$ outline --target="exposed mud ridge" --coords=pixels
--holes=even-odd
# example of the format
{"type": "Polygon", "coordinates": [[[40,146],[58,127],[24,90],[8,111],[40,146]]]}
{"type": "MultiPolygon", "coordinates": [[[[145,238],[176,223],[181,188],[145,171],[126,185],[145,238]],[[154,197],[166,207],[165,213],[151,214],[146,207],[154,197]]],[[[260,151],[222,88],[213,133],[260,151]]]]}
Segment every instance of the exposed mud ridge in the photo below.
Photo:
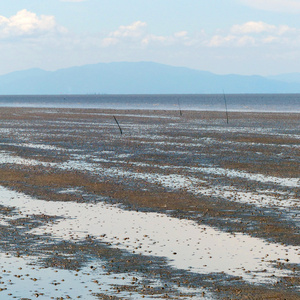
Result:
{"type": "Polygon", "coordinates": [[[76,202],[98,201],[97,195],[101,196],[100,200],[112,203],[122,203],[124,208],[148,212],[150,211],[166,213],[172,216],[193,220],[201,224],[211,225],[225,231],[246,233],[258,237],[263,237],[264,239],[276,242],[282,242],[293,245],[299,245],[300,241],[300,236],[297,226],[293,220],[286,220],[282,211],[272,211],[271,213],[269,208],[258,208],[250,204],[238,203],[215,197],[207,196],[197,197],[184,190],[175,191],[158,187],[154,187],[147,191],[142,184],[131,186],[131,184],[126,185],[126,181],[121,181],[121,183],[115,183],[108,180],[102,182],[96,181],[96,179],[78,171],[77,172],[54,170],[42,167],[43,168],[22,167],[18,166],[16,170],[10,169],[6,167],[0,174],[1,182],[3,186],[12,187],[18,191],[24,192],[37,198],[54,201],[78,201],[76,202]],[[82,192],[70,193],[59,193],[63,189],[79,188],[82,192]],[[139,189],[136,188],[140,185],[139,189]]]}
{"type": "MultiPolygon", "coordinates": [[[[0,183],[2,187],[0,213],[2,222],[0,226],[2,261],[8,255],[21,259],[31,258],[30,265],[59,274],[66,269],[71,276],[87,279],[86,288],[77,293],[85,299],[259,299],[299,299],[300,219],[299,211],[300,195],[300,114],[256,113],[230,113],[229,125],[221,112],[184,112],[182,118],[177,111],[128,111],[73,109],[2,108],[0,115],[2,121],[0,129],[0,183]],[[188,232],[199,227],[199,233],[193,236],[176,236],[177,241],[185,246],[181,248],[164,237],[164,226],[154,222],[148,234],[140,235],[152,214],[157,214],[157,220],[170,217],[169,222],[182,225],[188,232]],[[213,262],[219,242],[232,238],[232,249],[225,249],[240,261],[236,268],[219,267],[213,262]],[[122,234],[122,228],[105,227],[103,209],[106,218],[111,211],[113,216],[132,212],[122,234]],[[246,263],[252,250],[257,252],[256,262],[262,261],[252,270],[246,263]],[[214,235],[215,230],[217,235],[195,249],[196,239],[214,235]],[[244,252],[233,251],[248,241],[254,245],[244,252]],[[174,250],[160,255],[170,246],[187,252],[190,242],[192,251],[184,254],[174,250]],[[76,221],[89,208],[91,216],[76,221]],[[202,265],[188,265],[196,262],[192,256],[198,255],[202,265]],[[112,116],[116,116],[122,129],[122,136],[112,116]],[[266,245],[256,250],[255,246],[258,242],[266,245]],[[131,223],[134,229],[131,233],[126,226],[131,223]],[[180,261],[181,254],[186,264],[180,261]],[[140,223],[133,218],[140,218],[140,223]],[[100,209],[102,203],[107,205],[100,209]]],[[[72,287],[52,282],[52,286],[66,299],[74,297],[72,287]]],[[[52,296],[45,284],[44,291],[30,290],[24,297],[46,299],[52,296]]],[[[17,296],[22,292],[14,290],[4,279],[5,293],[17,296]]],[[[35,276],[33,281],[37,286],[44,280],[35,276]]]]}

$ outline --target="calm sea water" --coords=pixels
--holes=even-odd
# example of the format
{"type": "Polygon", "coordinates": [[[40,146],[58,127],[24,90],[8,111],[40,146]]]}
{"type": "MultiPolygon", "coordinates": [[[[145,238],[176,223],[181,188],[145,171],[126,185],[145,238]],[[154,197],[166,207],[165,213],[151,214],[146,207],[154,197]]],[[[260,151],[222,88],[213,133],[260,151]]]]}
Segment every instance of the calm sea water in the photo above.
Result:
{"type": "MultiPolygon", "coordinates": [[[[41,107],[90,108],[123,109],[138,109],[181,110],[225,110],[225,100],[223,94],[215,95],[200,95],[37,95],[31,96],[27,95],[9,96],[0,96],[0,106],[5,107],[41,107]]],[[[227,106],[229,111],[252,111],[275,112],[300,112],[300,94],[231,94],[225,95],[227,106]]]]}

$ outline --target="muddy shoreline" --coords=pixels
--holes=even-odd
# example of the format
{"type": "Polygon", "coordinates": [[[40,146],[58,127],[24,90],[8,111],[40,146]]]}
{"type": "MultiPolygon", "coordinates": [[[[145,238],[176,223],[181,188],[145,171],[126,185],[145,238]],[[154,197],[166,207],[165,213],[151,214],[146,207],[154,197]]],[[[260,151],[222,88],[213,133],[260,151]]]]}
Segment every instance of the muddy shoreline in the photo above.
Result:
{"type": "MultiPolygon", "coordinates": [[[[300,196],[300,115],[284,113],[230,113],[228,126],[223,112],[192,112],[184,111],[181,117],[177,111],[123,111],[92,109],[1,108],[1,148],[0,181],[2,187],[31,196],[38,201],[85,204],[95,205],[102,202],[108,205],[116,205],[126,211],[138,212],[142,214],[156,213],[202,226],[210,227],[232,236],[241,234],[285,247],[287,254],[293,252],[300,258],[299,210],[300,196]],[[122,136],[112,116],[117,118],[122,130],[122,136]]],[[[18,206],[10,207],[1,204],[1,216],[8,223],[1,226],[1,252],[7,252],[17,257],[36,257],[36,266],[80,273],[85,268],[90,268],[91,276],[95,276],[99,267],[95,267],[95,263],[101,261],[103,273],[94,283],[97,287],[105,275],[121,274],[129,283],[111,283],[111,290],[99,291],[95,288],[82,296],[92,295],[96,299],[138,299],[142,297],[180,299],[300,299],[299,286],[299,263],[292,262],[289,256],[268,260],[267,254],[263,260],[271,269],[282,270],[282,275],[269,275],[269,283],[254,279],[250,282],[240,275],[235,276],[222,270],[215,272],[203,272],[192,269],[176,268],[169,263],[169,258],[147,252],[132,251],[118,246],[116,241],[108,242],[106,233],[103,237],[89,234],[80,239],[59,239],[48,232],[44,236],[31,231],[59,223],[63,216],[42,214],[22,215],[18,206]]],[[[255,272],[249,271],[253,277],[259,276],[255,272]]],[[[263,269],[256,272],[270,272],[263,269]]],[[[249,253],[244,253],[245,261],[249,253]]],[[[202,264],[209,266],[209,261],[202,264]]]]}

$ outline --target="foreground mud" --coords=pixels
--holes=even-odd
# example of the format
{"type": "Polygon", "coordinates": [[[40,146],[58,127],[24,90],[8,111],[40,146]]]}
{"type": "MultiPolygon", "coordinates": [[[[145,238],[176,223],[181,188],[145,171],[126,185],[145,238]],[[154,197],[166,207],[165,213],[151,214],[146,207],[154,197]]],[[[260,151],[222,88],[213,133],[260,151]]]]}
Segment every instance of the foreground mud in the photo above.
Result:
{"type": "Polygon", "coordinates": [[[80,277],[84,287],[76,293],[66,277],[46,284],[44,277],[22,272],[3,278],[1,292],[11,297],[46,298],[121,299],[157,298],[162,299],[300,299],[299,281],[300,241],[299,229],[300,175],[300,114],[242,113],[230,113],[229,125],[222,112],[184,112],[182,117],[175,111],[112,111],[106,110],[1,108],[0,166],[1,200],[0,212],[2,217],[0,249],[3,255],[25,260],[25,265],[34,265],[35,270],[48,270],[52,276],[68,270],[71,283],[80,277]],[[26,280],[26,274],[33,284],[26,297],[10,285],[11,277],[26,280]],[[117,118],[122,130],[121,134],[113,116],[117,118]],[[224,253],[216,251],[224,246],[224,253]]]}

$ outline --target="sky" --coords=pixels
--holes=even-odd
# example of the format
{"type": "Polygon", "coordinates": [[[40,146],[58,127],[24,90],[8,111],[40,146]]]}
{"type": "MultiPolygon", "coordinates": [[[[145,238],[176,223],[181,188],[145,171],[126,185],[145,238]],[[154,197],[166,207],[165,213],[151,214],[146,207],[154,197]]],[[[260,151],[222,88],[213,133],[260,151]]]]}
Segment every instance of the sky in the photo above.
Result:
{"type": "Polygon", "coordinates": [[[151,61],[174,66],[179,66],[221,74],[262,75],[274,75],[284,73],[300,72],[300,0],[145,0],[12,0],[0,2],[0,75],[15,71],[36,68],[52,71],[63,68],[103,62],[134,61],[151,61]]]}

